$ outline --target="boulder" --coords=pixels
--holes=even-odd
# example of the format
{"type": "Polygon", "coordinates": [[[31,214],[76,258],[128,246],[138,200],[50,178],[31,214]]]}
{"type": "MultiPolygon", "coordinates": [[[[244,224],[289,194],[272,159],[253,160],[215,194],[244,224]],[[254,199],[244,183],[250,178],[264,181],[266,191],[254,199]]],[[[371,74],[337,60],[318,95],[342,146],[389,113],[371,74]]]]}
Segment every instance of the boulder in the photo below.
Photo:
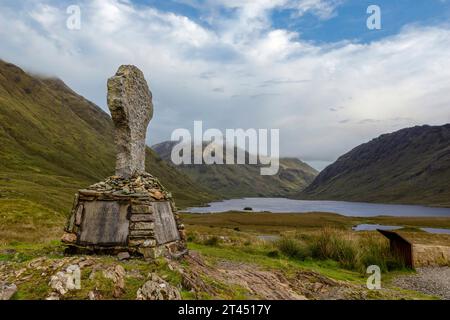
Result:
{"type": "Polygon", "coordinates": [[[104,277],[112,280],[114,284],[114,289],[113,294],[114,298],[118,298],[123,294],[125,287],[125,277],[126,273],[124,268],[120,265],[116,265],[112,268],[105,269],[103,273],[104,277]]]}
{"type": "Polygon", "coordinates": [[[115,141],[117,148],[116,175],[127,178],[145,171],[145,142],[147,127],[153,115],[152,95],[142,72],[137,67],[130,65],[121,65],[115,75],[108,80],[108,93],[107,100],[115,128],[115,141]]]}
{"type": "Polygon", "coordinates": [[[172,286],[164,280],[154,273],[150,275],[150,280],[145,283],[137,292],[137,296],[136,300],[181,300],[181,295],[178,289],[172,286]]]}
{"type": "Polygon", "coordinates": [[[17,286],[14,284],[0,283],[0,300],[9,300],[17,291],[17,286]]]}
{"type": "Polygon", "coordinates": [[[79,265],[69,265],[65,271],[60,271],[53,275],[50,280],[49,285],[53,290],[53,293],[49,296],[50,300],[54,300],[52,297],[56,295],[63,296],[70,290],[76,290],[81,289],[81,273],[79,265]]]}
{"type": "Polygon", "coordinates": [[[130,254],[127,252],[120,252],[117,256],[118,260],[122,261],[123,260],[128,260],[130,258],[130,254]]]}

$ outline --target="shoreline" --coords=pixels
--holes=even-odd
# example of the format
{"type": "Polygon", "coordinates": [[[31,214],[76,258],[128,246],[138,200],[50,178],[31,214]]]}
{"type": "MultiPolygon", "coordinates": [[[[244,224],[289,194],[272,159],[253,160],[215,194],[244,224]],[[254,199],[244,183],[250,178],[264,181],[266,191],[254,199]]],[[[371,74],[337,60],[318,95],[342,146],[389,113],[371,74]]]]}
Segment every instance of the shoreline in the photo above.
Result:
{"type": "Polygon", "coordinates": [[[335,213],[346,216],[363,217],[389,216],[416,217],[450,217],[450,207],[442,206],[435,206],[416,204],[382,203],[332,200],[304,200],[281,197],[244,197],[245,198],[222,199],[224,200],[214,201],[197,206],[180,209],[180,212],[189,213],[221,213],[230,211],[251,212],[292,213],[325,212],[335,213]],[[423,214],[419,211],[429,211],[423,214]],[[411,210],[411,214],[404,213],[411,210]],[[244,208],[250,208],[253,210],[247,210],[244,208]]]}

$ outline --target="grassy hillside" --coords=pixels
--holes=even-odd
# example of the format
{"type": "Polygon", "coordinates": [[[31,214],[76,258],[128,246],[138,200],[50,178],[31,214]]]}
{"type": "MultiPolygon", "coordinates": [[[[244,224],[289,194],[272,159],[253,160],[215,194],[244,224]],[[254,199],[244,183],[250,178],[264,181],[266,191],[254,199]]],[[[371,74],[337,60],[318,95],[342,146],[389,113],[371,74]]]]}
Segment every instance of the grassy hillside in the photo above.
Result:
{"type": "MultiPolygon", "coordinates": [[[[0,239],[26,238],[27,227],[36,230],[44,226],[51,228],[60,226],[70,209],[75,191],[102,179],[114,173],[115,155],[113,140],[113,126],[109,116],[98,107],[74,92],[59,79],[42,79],[29,75],[14,65],[0,61],[0,239]],[[19,218],[21,222],[16,223],[19,218]]],[[[212,196],[192,182],[188,177],[169,166],[148,147],[146,161],[147,171],[157,176],[166,187],[172,191],[179,206],[187,206],[211,200],[212,196]]]]}
{"type": "MultiPolygon", "coordinates": [[[[81,269],[81,289],[69,291],[59,298],[66,300],[95,298],[100,300],[109,299],[136,299],[137,291],[149,278],[149,273],[155,273],[179,289],[183,299],[320,299],[429,299],[434,297],[399,287],[394,280],[398,276],[414,277],[414,273],[389,256],[387,239],[377,232],[353,232],[350,227],[356,223],[384,223],[408,226],[450,226],[449,218],[401,218],[387,217],[361,218],[322,213],[298,214],[243,213],[229,212],[203,215],[182,214],[187,227],[189,255],[181,260],[158,259],[153,263],[139,259],[120,261],[114,256],[64,256],[64,247],[58,242],[0,245],[0,281],[17,284],[18,290],[11,299],[46,299],[53,290],[49,285],[51,277],[59,272],[65,272],[68,265],[79,264],[81,269]],[[378,264],[383,270],[382,290],[368,290],[366,286],[367,276],[366,267],[372,264],[378,264]],[[124,281],[115,281],[108,276],[110,271],[122,269],[126,272],[117,273],[124,281]]],[[[450,235],[432,235],[409,228],[399,232],[411,239],[426,237],[447,245],[450,240],[450,235]]]]}
{"type": "Polygon", "coordinates": [[[341,157],[334,163],[321,172],[310,186],[298,196],[302,198],[316,199],[383,202],[422,204],[441,206],[450,206],[450,124],[440,126],[418,126],[383,135],[378,138],[357,147],[341,157]]]}
{"type": "MultiPolygon", "coordinates": [[[[226,197],[232,198],[251,197],[284,197],[293,195],[300,189],[304,188],[311,183],[317,174],[316,170],[298,159],[294,158],[281,158],[279,172],[273,176],[262,176],[260,173],[261,164],[253,165],[246,164],[234,165],[178,165],[177,169],[189,176],[192,180],[214,192],[226,197]]],[[[176,142],[167,141],[153,146],[152,147],[164,160],[173,165],[171,161],[171,151],[176,142]]],[[[235,150],[235,158],[237,153],[235,150]]],[[[248,159],[248,152],[246,156],[248,159]]]]}

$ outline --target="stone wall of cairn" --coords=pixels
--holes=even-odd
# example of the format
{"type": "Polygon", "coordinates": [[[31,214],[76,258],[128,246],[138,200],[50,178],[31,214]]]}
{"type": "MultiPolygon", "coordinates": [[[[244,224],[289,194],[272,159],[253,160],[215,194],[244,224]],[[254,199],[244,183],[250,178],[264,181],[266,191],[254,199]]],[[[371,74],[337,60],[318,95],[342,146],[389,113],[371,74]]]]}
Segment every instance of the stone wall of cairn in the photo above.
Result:
{"type": "Polygon", "coordinates": [[[85,189],[81,190],[76,194],[71,215],[66,226],[62,241],[74,249],[80,249],[96,251],[120,252],[127,251],[133,255],[142,255],[147,258],[155,258],[162,255],[178,256],[187,252],[185,243],[186,237],[184,226],[181,221],[171,195],[159,182],[156,178],[147,173],[127,179],[116,176],[109,177],[105,181],[97,183],[85,189]],[[80,236],[83,232],[85,209],[86,205],[97,201],[114,202],[126,207],[127,211],[126,217],[128,226],[125,242],[105,244],[87,243],[81,241],[80,236]],[[175,221],[176,229],[179,235],[179,239],[159,244],[155,232],[155,208],[157,203],[169,203],[175,221]]]}

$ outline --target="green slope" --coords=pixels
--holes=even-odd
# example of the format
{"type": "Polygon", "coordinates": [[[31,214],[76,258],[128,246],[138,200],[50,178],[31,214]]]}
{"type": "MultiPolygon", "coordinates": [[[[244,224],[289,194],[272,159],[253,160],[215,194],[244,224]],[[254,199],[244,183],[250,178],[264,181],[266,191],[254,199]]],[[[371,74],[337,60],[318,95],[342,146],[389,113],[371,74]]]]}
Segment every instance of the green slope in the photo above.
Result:
{"type": "Polygon", "coordinates": [[[401,203],[422,204],[441,206],[450,206],[450,123],[442,126],[420,126],[404,129],[390,134],[386,134],[359,146],[342,156],[334,163],[321,172],[310,186],[300,193],[299,198],[318,199],[401,203]]]}
{"type": "MultiPolygon", "coordinates": [[[[113,142],[113,127],[109,116],[98,107],[74,92],[58,79],[42,79],[29,75],[16,66],[0,60],[0,240],[6,231],[26,225],[35,228],[35,217],[46,211],[48,215],[43,215],[42,221],[46,221],[49,213],[58,224],[69,211],[76,190],[103,179],[114,172],[115,154],[113,142]],[[17,216],[24,216],[20,221],[16,221],[17,216]],[[17,204],[16,210],[13,203],[17,204]]],[[[149,147],[146,161],[147,171],[157,176],[166,187],[172,191],[179,206],[193,205],[208,201],[214,198],[184,175],[161,160],[149,147]]]]}
{"type": "MultiPolygon", "coordinates": [[[[253,197],[288,197],[294,194],[311,183],[317,174],[317,171],[305,163],[295,158],[281,158],[279,172],[273,176],[262,176],[260,173],[260,165],[208,165],[204,164],[198,165],[179,165],[175,167],[184,173],[197,183],[222,196],[230,198],[253,197]]],[[[167,141],[153,146],[152,147],[164,160],[171,164],[171,151],[176,142],[167,141]]],[[[248,159],[248,153],[246,155],[248,159]]]]}

